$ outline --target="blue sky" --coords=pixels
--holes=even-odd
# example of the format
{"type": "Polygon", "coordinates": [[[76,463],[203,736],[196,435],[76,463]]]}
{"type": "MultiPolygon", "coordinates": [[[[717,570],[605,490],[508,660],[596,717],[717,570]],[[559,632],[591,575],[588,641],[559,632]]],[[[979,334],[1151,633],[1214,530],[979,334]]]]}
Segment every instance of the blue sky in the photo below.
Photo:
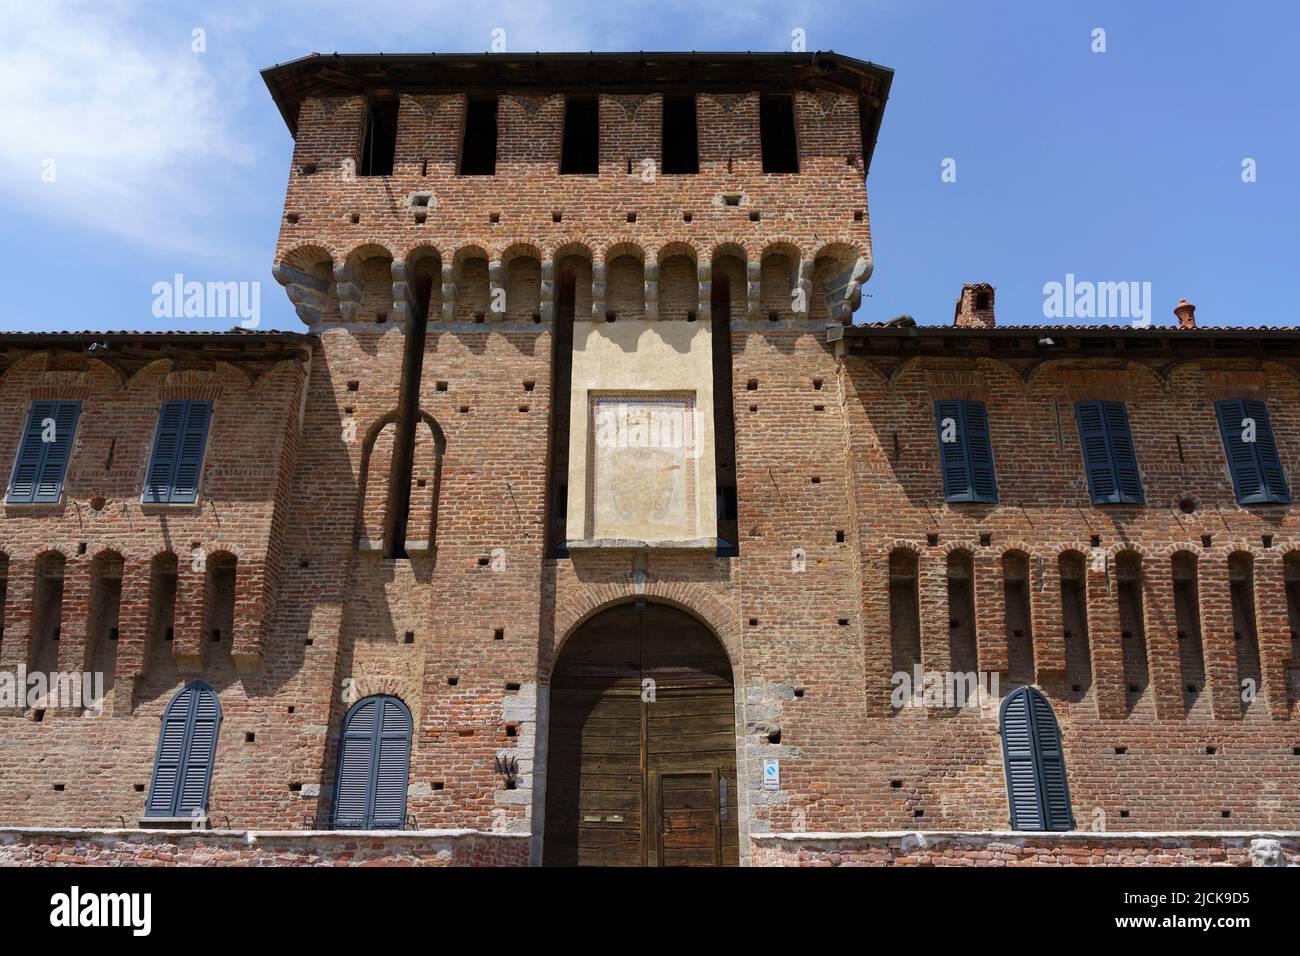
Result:
{"type": "Polygon", "coordinates": [[[179,273],[194,281],[261,281],[263,328],[302,329],[270,271],[292,143],[257,70],[311,52],[486,51],[496,28],[504,29],[508,50],[785,50],[796,27],[806,32],[808,50],[829,49],[891,67],[897,72],[868,184],[876,266],[856,321],[876,321],[907,313],[923,323],[948,323],[962,282],[995,284],[1000,324],[1043,323],[1044,283],[1058,281],[1150,282],[1154,322],[1166,324],[1180,295],[1196,303],[1201,324],[1294,325],[1300,222],[1300,99],[1290,66],[1300,25],[1300,4],[1278,0],[1246,4],[1126,2],[730,2],[707,14],[698,2],[615,3],[566,0],[499,0],[490,4],[305,0],[275,3],[5,1],[0,16],[0,211],[4,293],[0,298],[0,330],[229,328],[231,319],[155,319],[152,286],[179,273]],[[205,30],[206,51],[192,51],[194,29],[205,30]],[[941,181],[946,159],[955,160],[956,182],[941,181]],[[1255,161],[1256,182],[1241,180],[1245,159],[1255,161]],[[1105,52],[1092,52],[1097,27],[1105,31],[1105,52]]]}

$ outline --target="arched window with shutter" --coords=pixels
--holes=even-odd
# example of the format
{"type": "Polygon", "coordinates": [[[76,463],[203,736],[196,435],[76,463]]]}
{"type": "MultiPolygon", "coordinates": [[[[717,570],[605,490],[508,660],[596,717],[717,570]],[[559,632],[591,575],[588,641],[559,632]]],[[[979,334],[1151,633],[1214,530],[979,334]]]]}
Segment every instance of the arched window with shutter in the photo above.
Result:
{"type": "Polygon", "coordinates": [[[402,828],[405,818],[412,726],[411,712],[397,697],[378,695],[365,698],[354,705],[345,717],[340,742],[334,810],[334,828],[339,829],[377,829],[402,828]]]}
{"type": "Polygon", "coordinates": [[[205,682],[191,682],[172,698],[163,714],[158,746],[145,816],[155,818],[207,816],[209,790],[221,713],[220,703],[214,690],[205,682]]]}
{"type": "Polygon", "coordinates": [[[1002,704],[999,717],[1010,808],[1012,830],[1028,831],[1063,831],[1074,829],[1059,728],[1053,711],[1045,696],[1033,687],[1023,686],[1010,693],[1002,704]]]}

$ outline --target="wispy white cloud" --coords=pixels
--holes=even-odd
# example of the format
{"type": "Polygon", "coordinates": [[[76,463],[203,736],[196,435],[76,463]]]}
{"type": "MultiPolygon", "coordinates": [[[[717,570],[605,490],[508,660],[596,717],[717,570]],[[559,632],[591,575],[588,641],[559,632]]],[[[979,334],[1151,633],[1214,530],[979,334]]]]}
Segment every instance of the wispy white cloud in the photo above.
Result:
{"type": "Polygon", "coordinates": [[[231,128],[231,113],[203,55],[192,52],[190,27],[145,28],[133,20],[134,7],[122,2],[85,3],[51,0],[47,2],[8,5],[0,35],[0,115],[4,115],[8,134],[0,140],[0,193],[30,216],[57,218],[83,231],[99,230],[143,244],[174,249],[197,248],[203,239],[193,228],[193,212],[205,205],[202,176],[216,164],[243,164],[250,158],[231,128]]]}

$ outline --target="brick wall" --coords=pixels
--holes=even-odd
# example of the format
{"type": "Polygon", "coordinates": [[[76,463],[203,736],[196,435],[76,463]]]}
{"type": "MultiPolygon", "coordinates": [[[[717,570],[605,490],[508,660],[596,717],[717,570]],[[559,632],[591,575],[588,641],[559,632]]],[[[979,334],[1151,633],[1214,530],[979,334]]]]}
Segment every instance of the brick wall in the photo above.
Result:
{"type": "Polygon", "coordinates": [[[0,460],[12,463],[32,397],[51,395],[82,400],[82,409],[64,485],[64,502],[55,506],[5,506],[0,541],[5,558],[4,629],[0,647],[0,671],[100,671],[104,677],[103,717],[83,717],[84,708],[9,708],[0,719],[0,820],[29,824],[134,822],[142,813],[163,707],[187,681],[201,677],[219,690],[227,718],[213,789],[219,804],[253,806],[267,762],[283,763],[300,738],[280,701],[253,690],[249,682],[271,688],[288,663],[265,619],[275,613],[271,565],[278,564],[277,511],[295,459],[299,412],[306,370],[299,361],[278,362],[251,376],[234,364],[175,370],[166,358],[121,379],[108,363],[91,362],[80,370],[59,371],[40,352],[8,369],[0,389],[0,460]],[[160,403],[170,398],[209,398],[215,403],[197,506],[140,504],[160,403]],[[257,731],[262,740],[246,746],[245,734],[257,731]],[[249,676],[262,660],[267,671],[249,676]]]}
{"type": "Polygon", "coordinates": [[[1300,453],[1295,378],[1286,370],[1231,360],[1180,365],[1163,379],[1141,363],[1120,371],[1104,362],[1048,362],[1025,380],[1010,366],[983,356],[962,360],[917,359],[893,371],[854,356],[845,360],[844,382],[858,516],[867,530],[860,539],[868,689],[874,714],[868,735],[884,756],[867,760],[872,819],[895,826],[999,827],[1008,823],[996,705],[950,712],[891,709],[886,698],[895,664],[879,635],[891,633],[888,564],[896,550],[915,554],[920,608],[920,661],[926,669],[947,670],[951,645],[946,561],[955,550],[972,556],[979,669],[1000,672],[1002,691],[1031,680],[1046,690],[1060,722],[1076,822],[1109,830],[1289,826],[1300,812],[1295,796],[1279,783],[1296,769],[1295,690],[1285,666],[1292,657],[1283,559],[1297,548],[1295,520],[1288,506],[1240,508],[1235,500],[1212,402],[1220,396],[1265,395],[1285,468],[1292,474],[1300,453]],[[1126,400],[1147,501],[1145,506],[1091,506],[1073,416],[1073,401],[1104,396],[1126,400]],[[936,398],[973,397],[987,402],[1001,501],[997,506],[944,503],[933,409],[936,398]],[[1263,665],[1258,699],[1243,709],[1237,675],[1253,668],[1250,629],[1230,607],[1229,565],[1231,554],[1252,555],[1257,641],[1263,665]],[[1003,580],[1007,555],[1028,556],[1030,621],[1008,628],[1003,580]],[[1195,566],[1200,618],[1175,615],[1173,559],[1181,553],[1195,566]],[[1061,555],[1073,555],[1085,573],[1080,583],[1085,615],[1064,616],[1060,570],[1061,555]],[[1007,655],[1018,646],[1032,653],[1032,664],[1007,655]],[[1186,514],[1180,503],[1193,499],[1197,508],[1186,514]],[[1208,685],[1195,663],[1204,656],[1208,685]]]}

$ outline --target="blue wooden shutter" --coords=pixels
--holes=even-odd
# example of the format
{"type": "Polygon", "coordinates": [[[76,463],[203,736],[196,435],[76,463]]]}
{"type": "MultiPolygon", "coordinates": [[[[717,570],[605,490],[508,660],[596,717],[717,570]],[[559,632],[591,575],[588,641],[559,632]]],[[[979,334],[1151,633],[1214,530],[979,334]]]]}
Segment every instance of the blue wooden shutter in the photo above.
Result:
{"type": "Polygon", "coordinates": [[[1289,503],[1289,490],[1279,458],[1266,407],[1261,400],[1226,400],[1216,403],[1216,410],[1238,502],[1242,504],[1274,503],[1289,503]],[[1243,420],[1249,418],[1255,421],[1255,442],[1242,441],[1243,420]]]}
{"type": "Polygon", "coordinates": [[[210,401],[169,400],[162,403],[160,410],[152,457],[147,474],[143,501],[149,503],[192,503],[196,500],[212,406],[210,401]]]}
{"type": "Polygon", "coordinates": [[[987,412],[983,402],[965,401],[962,405],[964,420],[964,434],[968,457],[974,501],[993,503],[998,499],[987,412]]]}
{"type": "Polygon", "coordinates": [[[221,716],[220,705],[215,693],[207,684],[196,682],[188,685],[175,695],[164,712],[150,791],[146,803],[146,817],[174,817],[191,815],[196,810],[206,811],[217,737],[221,716]]]}
{"type": "Polygon", "coordinates": [[[1076,413],[1079,435],[1091,497],[1094,503],[1107,503],[1117,501],[1117,488],[1110,458],[1110,449],[1101,408],[1101,402],[1092,401],[1076,403],[1076,413]]]}
{"type": "Polygon", "coordinates": [[[220,709],[216,695],[208,686],[200,684],[195,686],[195,694],[190,717],[190,731],[179,779],[176,816],[190,815],[200,810],[206,812],[220,718],[220,709]]]}
{"type": "Polygon", "coordinates": [[[379,717],[378,698],[368,698],[357,703],[346,717],[340,743],[334,811],[334,827],[338,829],[365,829],[370,806],[370,783],[371,767],[374,761],[374,736],[379,717]]]}
{"type": "Polygon", "coordinates": [[[1058,726],[1050,704],[1042,694],[1034,689],[1028,688],[1028,700],[1033,719],[1040,786],[1045,814],[1045,829],[1061,831],[1073,829],[1073,821],[1070,804],[1064,759],[1058,726]]]}
{"type": "Polygon", "coordinates": [[[940,400],[935,403],[936,423],[939,441],[940,460],[945,499],[951,501],[969,501],[973,493],[970,471],[965,449],[966,441],[960,402],[955,400],[940,400]],[[955,424],[955,441],[944,442],[945,420],[952,420],[955,424]]]}
{"type": "Polygon", "coordinates": [[[1125,404],[1117,401],[1087,401],[1076,403],[1076,414],[1080,440],[1091,497],[1094,503],[1142,503],[1144,499],[1125,404]]]}
{"type": "Polygon", "coordinates": [[[1121,502],[1130,503],[1142,503],[1143,495],[1125,403],[1117,401],[1106,401],[1102,403],[1121,502]]]}
{"type": "Polygon", "coordinates": [[[170,501],[172,483],[179,450],[179,444],[185,416],[185,401],[164,401],[161,406],[156,430],[154,446],[146,478],[144,501],[150,503],[166,503],[170,501]]]}
{"type": "Polygon", "coordinates": [[[80,401],[53,401],[44,400],[32,402],[12,474],[7,499],[10,503],[57,503],[61,500],[62,487],[70,455],[81,405],[80,401]],[[43,441],[44,422],[51,419],[54,423],[53,441],[43,441]]]}
{"type": "Polygon", "coordinates": [[[1000,721],[1012,830],[1068,830],[1074,827],[1058,726],[1053,712],[1046,698],[1034,688],[1022,687],[1009,694],[1001,708],[1000,721]]]}
{"type": "Polygon", "coordinates": [[[945,499],[953,502],[966,501],[993,503],[997,501],[997,490],[986,408],[983,402],[958,400],[940,400],[935,403],[936,423],[939,439],[941,465],[945,499]],[[944,421],[951,418],[955,424],[955,441],[944,442],[944,421]]]}
{"type": "Polygon", "coordinates": [[[1023,687],[1007,697],[1002,706],[1000,721],[1011,818],[1011,829],[1016,830],[1044,830],[1043,806],[1038,784],[1033,729],[1028,698],[1023,687]]]}
{"type": "Polygon", "coordinates": [[[369,826],[376,828],[401,828],[405,821],[412,725],[411,717],[403,704],[395,698],[386,698],[383,703],[382,723],[378,739],[372,816],[369,826]]]}

